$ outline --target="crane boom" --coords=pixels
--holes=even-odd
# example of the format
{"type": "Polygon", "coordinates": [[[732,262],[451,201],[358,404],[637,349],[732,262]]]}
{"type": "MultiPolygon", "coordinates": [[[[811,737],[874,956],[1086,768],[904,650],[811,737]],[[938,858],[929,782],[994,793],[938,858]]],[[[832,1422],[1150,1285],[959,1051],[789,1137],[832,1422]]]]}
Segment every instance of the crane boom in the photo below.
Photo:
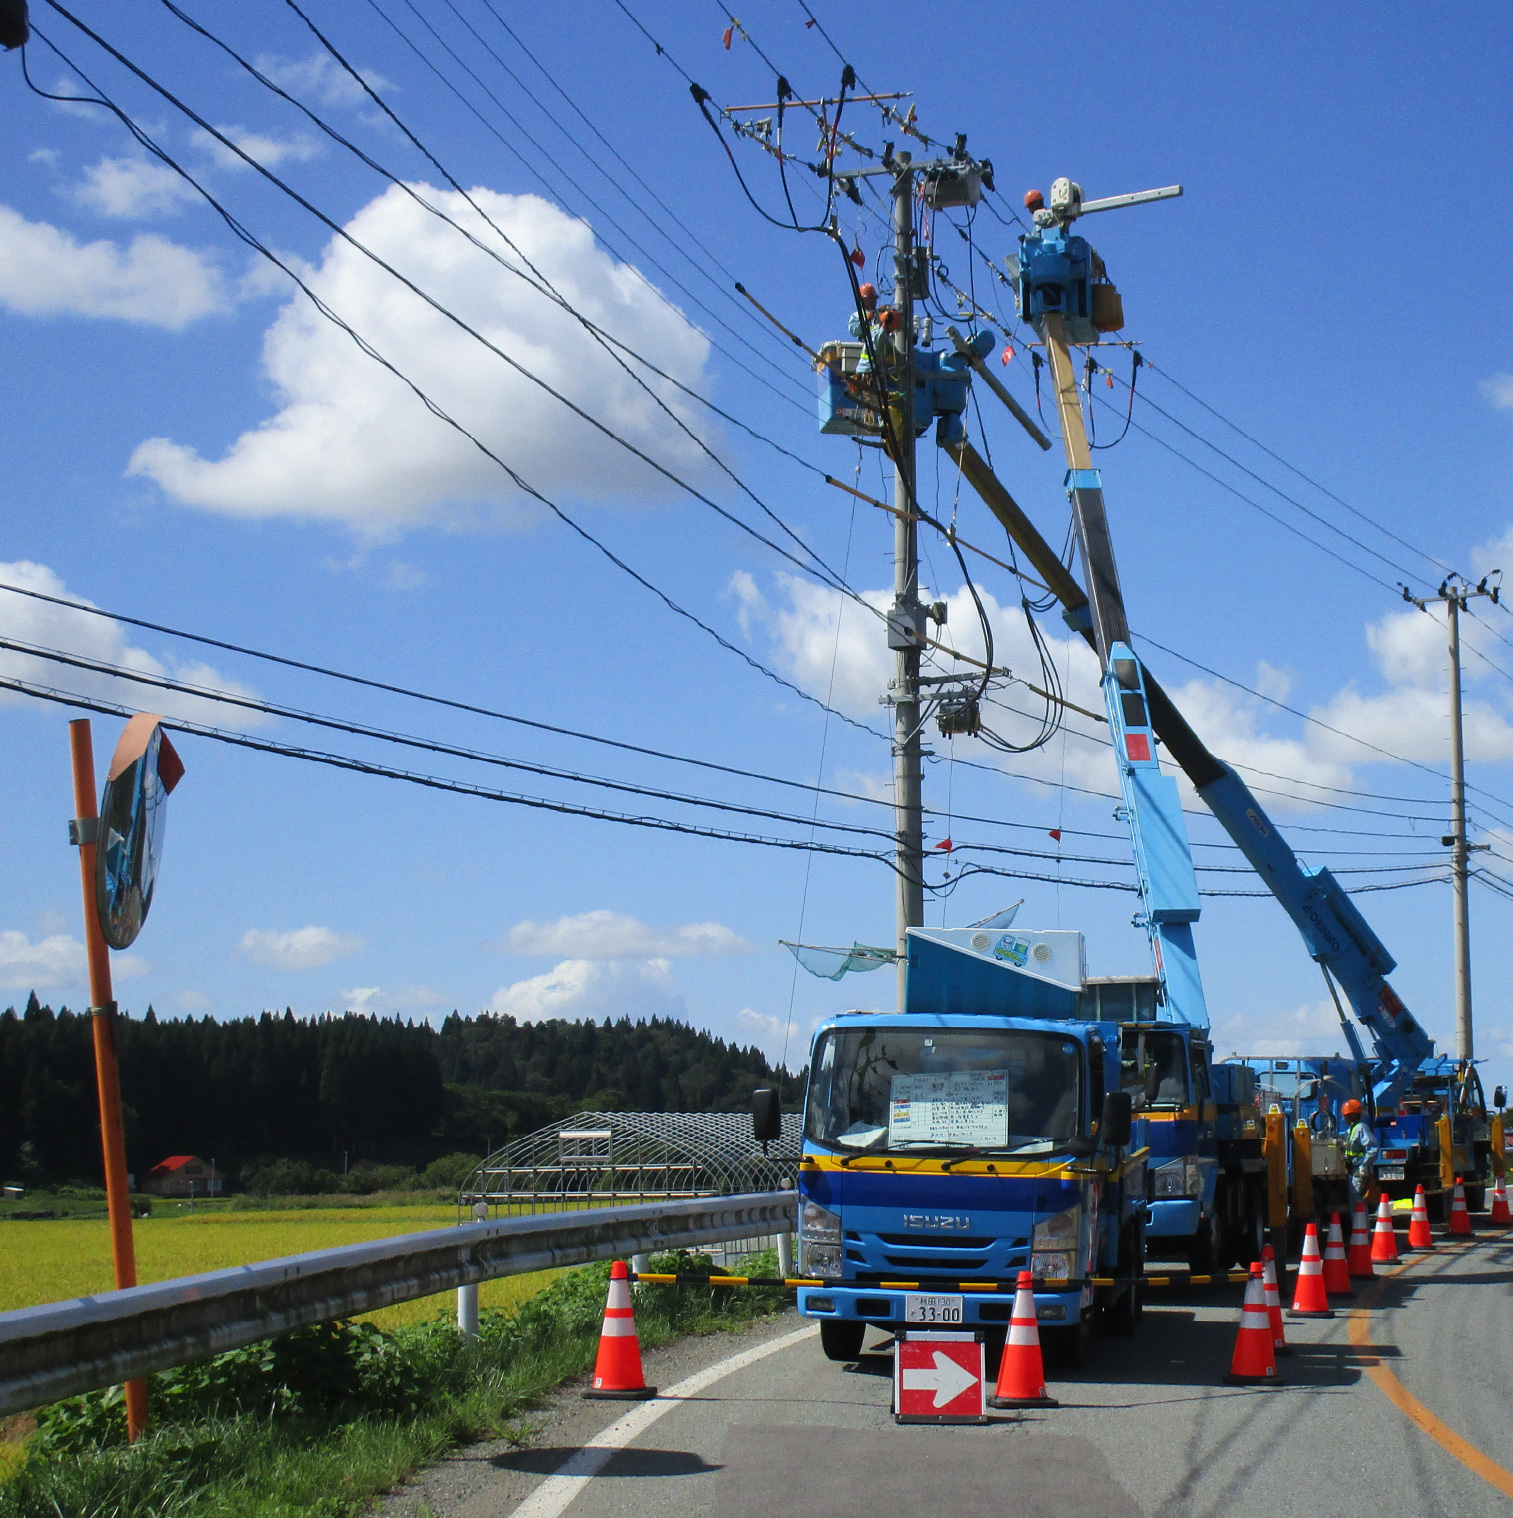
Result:
{"type": "MultiPolygon", "coordinates": [[[[1311,870],[1302,864],[1252,791],[1231,766],[1211,753],[1149,670],[1142,667],[1144,695],[1153,732],[1297,927],[1310,953],[1342,991],[1358,1021],[1369,1031],[1375,1050],[1372,1077],[1377,1105],[1391,1105],[1418,1068],[1434,1054],[1434,1044],[1386,980],[1396,963],[1328,869],[1311,870]]],[[[968,441],[948,447],[968,480],[1045,583],[1061,601],[1066,622],[1097,648],[1091,602],[1072,574],[968,441]]],[[[1353,1029],[1346,1023],[1347,1036],[1359,1052],[1353,1029]]]]}

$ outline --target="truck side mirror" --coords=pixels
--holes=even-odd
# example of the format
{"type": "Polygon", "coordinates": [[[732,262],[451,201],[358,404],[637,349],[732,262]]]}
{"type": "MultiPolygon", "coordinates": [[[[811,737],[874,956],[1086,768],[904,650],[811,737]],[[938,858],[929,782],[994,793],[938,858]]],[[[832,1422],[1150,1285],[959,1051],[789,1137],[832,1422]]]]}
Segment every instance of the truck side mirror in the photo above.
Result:
{"type": "Polygon", "coordinates": [[[765,1146],[769,1142],[780,1138],[782,1125],[778,1090],[770,1088],[759,1088],[753,1091],[751,1107],[754,1139],[765,1146]]]}
{"type": "Polygon", "coordinates": [[[1124,1091],[1108,1092],[1104,1099],[1099,1132],[1100,1143],[1110,1148],[1124,1148],[1129,1144],[1132,1131],[1132,1101],[1130,1093],[1124,1091]]]}
{"type": "Polygon", "coordinates": [[[1500,1110],[1506,1106],[1507,1096],[1506,1088],[1500,1085],[1495,1088],[1493,1100],[1493,1105],[1500,1110]]]}

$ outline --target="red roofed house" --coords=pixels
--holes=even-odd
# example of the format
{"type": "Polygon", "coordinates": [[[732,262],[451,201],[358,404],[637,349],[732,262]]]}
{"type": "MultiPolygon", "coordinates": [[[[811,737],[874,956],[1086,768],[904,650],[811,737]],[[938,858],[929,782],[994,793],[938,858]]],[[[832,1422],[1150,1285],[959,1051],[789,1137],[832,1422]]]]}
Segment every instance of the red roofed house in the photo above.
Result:
{"type": "Polygon", "coordinates": [[[169,1157],[151,1169],[147,1174],[142,1189],[149,1194],[167,1197],[202,1197],[222,1194],[224,1187],[224,1177],[212,1164],[192,1155],[179,1155],[169,1157]]]}

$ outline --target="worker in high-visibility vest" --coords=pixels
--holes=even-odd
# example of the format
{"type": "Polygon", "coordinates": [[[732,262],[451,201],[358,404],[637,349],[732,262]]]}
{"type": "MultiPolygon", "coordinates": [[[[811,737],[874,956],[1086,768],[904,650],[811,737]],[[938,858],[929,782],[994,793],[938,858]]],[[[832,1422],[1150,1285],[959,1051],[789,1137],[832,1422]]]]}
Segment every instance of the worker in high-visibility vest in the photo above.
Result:
{"type": "Polygon", "coordinates": [[[1343,1103],[1340,1115],[1350,1124],[1344,1140],[1344,1154],[1354,1194],[1362,1200],[1369,1200],[1369,1195],[1375,1184],[1375,1163],[1379,1150],[1374,1131],[1364,1120],[1362,1102],[1352,1098],[1343,1103]]]}

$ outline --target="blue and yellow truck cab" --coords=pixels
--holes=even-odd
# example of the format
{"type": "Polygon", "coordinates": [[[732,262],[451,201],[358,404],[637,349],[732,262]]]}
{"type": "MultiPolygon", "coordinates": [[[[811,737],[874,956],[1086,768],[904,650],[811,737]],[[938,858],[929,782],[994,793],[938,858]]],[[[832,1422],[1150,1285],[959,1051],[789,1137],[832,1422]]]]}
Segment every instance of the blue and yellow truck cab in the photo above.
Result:
{"type": "Polygon", "coordinates": [[[835,1360],[857,1356],[868,1323],[896,1331],[908,1322],[964,1325],[1002,1334],[1010,1317],[1017,1274],[1030,1269],[1046,1346],[1074,1358],[1095,1315],[1128,1329],[1139,1317],[1147,1197],[1144,1152],[1129,1143],[1130,1096],[1122,1090],[1119,1023],[1086,1017],[1084,938],[1071,930],[909,929],[905,1011],[844,1013],[820,1025],[813,1042],[800,1167],[799,1273],[810,1283],[798,1289],[798,1311],[820,1321],[824,1352],[835,1360]]]}

